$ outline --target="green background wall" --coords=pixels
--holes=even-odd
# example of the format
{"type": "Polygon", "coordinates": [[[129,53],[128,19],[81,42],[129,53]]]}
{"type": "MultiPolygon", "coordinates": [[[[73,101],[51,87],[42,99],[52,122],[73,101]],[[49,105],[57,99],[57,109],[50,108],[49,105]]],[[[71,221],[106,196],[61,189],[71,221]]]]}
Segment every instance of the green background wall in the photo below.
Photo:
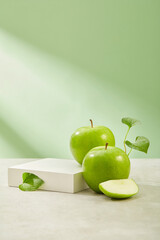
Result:
{"type": "Polygon", "coordinates": [[[111,128],[115,134],[117,146],[123,147],[122,143],[127,127],[121,125],[121,117],[128,116],[140,119],[143,124],[132,129],[129,136],[130,141],[138,135],[144,135],[150,139],[151,143],[148,155],[134,151],[130,157],[160,157],[159,137],[160,133],[160,66],[160,0],[149,0],[96,0],[56,0],[11,0],[0,0],[0,157],[53,157],[72,158],[69,148],[69,137],[75,129],[81,126],[89,125],[89,118],[93,119],[95,125],[105,125],[111,128]]]}

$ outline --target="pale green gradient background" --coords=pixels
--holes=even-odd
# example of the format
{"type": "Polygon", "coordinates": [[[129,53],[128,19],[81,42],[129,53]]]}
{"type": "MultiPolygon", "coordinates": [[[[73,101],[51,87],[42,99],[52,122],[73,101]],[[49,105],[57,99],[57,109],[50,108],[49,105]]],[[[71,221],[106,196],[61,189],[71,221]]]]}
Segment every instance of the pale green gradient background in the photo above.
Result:
{"type": "Polygon", "coordinates": [[[93,119],[95,125],[105,125],[111,128],[115,134],[117,146],[123,147],[122,143],[127,127],[121,124],[121,117],[128,116],[141,120],[142,125],[132,128],[128,139],[133,140],[138,135],[144,135],[150,139],[151,143],[148,155],[134,151],[130,157],[160,157],[160,146],[159,142],[160,130],[159,126],[160,118],[160,0],[149,0],[96,0],[62,0],[53,1],[43,0],[0,0],[0,157],[51,157],[72,158],[69,147],[70,136],[75,129],[89,124],[89,118],[93,119]]]}

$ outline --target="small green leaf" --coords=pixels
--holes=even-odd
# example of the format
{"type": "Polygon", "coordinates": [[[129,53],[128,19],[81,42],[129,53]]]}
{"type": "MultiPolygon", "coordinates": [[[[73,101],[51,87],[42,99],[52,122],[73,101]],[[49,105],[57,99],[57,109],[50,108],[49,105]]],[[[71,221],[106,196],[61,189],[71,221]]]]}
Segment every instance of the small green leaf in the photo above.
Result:
{"type": "Polygon", "coordinates": [[[24,183],[25,181],[30,174],[31,173],[25,172],[24,172],[22,176],[23,180],[24,183]]]}
{"type": "Polygon", "coordinates": [[[22,183],[24,184],[19,185],[19,189],[23,191],[34,191],[38,188],[36,188],[32,185],[27,183],[22,183]]]}
{"type": "Polygon", "coordinates": [[[135,143],[131,143],[131,142],[127,140],[126,142],[125,140],[126,145],[131,148],[136,150],[141,151],[145,153],[147,153],[150,143],[148,139],[147,138],[142,136],[138,136],[137,138],[136,136],[135,143]]]}
{"type": "Polygon", "coordinates": [[[129,128],[130,128],[135,125],[140,124],[140,121],[132,118],[126,117],[124,119],[123,117],[121,121],[123,121],[121,122],[129,126],[129,128]]]}
{"type": "Polygon", "coordinates": [[[38,189],[44,182],[43,180],[34,174],[25,172],[25,174],[24,172],[22,176],[23,180],[23,182],[20,186],[19,184],[19,189],[23,191],[34,191],[38,189]]]}

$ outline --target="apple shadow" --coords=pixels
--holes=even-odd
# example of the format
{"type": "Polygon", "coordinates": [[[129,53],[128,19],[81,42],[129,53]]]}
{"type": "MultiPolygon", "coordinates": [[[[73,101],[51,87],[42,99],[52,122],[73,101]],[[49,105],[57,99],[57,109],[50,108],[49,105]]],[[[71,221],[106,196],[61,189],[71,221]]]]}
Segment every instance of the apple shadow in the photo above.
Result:
{"type": "Polygon", "coordinates": [[[92,196],[96,196],[101,195],[95,192],[89,188],[84,190],[83,190],[74,194],[79,195],[83,195],[92,196]]]}

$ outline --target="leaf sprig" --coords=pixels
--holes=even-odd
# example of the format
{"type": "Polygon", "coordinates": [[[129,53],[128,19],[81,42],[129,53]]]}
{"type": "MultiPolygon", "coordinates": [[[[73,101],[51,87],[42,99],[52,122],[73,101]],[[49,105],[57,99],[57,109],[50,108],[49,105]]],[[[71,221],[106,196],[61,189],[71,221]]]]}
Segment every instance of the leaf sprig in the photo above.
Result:
{"type": "Polygon", "coordinates": [[[128,127],[127,133],[126,133],[124,141],[124,148],[126,153],[126,144],[130,149],[131,147],[131,149],[128,154],[128,157],[131,152],[132,150],[133,149],[144,152],[145,153],[147,153],[150,143],[148,139],[146,137],[142,136],[140,136],[136,137],[135,142],[136,143],[131,143],[130,141],[126,140],[131,127],[133,127],[135,125],[140,124],[140,121],[132,118],[126,117],[128,118],[122,118],[122,123],[126,124],[128,127]]]}
{"type": "Polygon", "coordinates": [[[43,183],[44,185],[44,181],[40,178],[34,174],[26,172],[24,172],[22,176],[23,180],[23,182],[20,186],[19,184],[19,189],[23,191],[34,191],[38,189],[43,183]]]}

